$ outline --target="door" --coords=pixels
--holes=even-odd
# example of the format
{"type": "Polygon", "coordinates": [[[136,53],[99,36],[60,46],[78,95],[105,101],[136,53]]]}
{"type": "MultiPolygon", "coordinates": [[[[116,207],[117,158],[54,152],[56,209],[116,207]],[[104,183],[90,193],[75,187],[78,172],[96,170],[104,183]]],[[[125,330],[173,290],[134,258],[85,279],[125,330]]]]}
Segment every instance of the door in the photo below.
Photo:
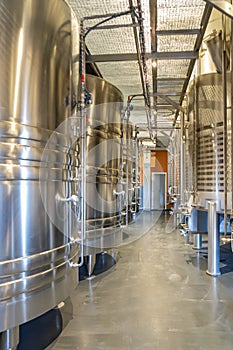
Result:
{"type": "Polygon", "coordinates": [[[152,185],[151,204],[151,209],[154,210],[161,210],[166,209],[166,173],[160,172],[156,173],[155,171],[153,174],[152,172],[152,185]]]}

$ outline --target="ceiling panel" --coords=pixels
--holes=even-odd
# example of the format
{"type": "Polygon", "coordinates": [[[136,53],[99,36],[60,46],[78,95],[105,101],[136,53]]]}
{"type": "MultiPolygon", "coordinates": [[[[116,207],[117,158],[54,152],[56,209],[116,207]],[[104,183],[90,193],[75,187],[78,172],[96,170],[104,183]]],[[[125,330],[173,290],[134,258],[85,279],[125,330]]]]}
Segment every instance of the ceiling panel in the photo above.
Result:
{"type": "MultiPolygon", "coordinates": [[[[147,77],[149,85],[150,99],[153,110],[151,114],[155,125],[159,128],[171,127],[178,116],[176,114],[178,110],[174,106],[179,105],[183,99],[182,90],[185,85],[191,61],[187,58],[171,59],[168,53],[180,53],[193,52],[197,38],[201,29],[201,21],[205,7],[205,2],[201,0],[141,0],[142,12],[147,60],[147,77]],[[162,53],[162,58],[156,60],[150,55],[162,53]],[[153,17],[149,12],[152,11],[153,17]]],[[[136,53],[134,30],[130,27],[120,27],[132,23],[131,15],[113,19],[103,25],[116,25],[118,28],[93,30],[86,36],[86,43],[91,55],[102,55],[129,54],[136,53]]],[[[96,63],[103,77],[115,85],[124,93],[126,102],[128,95],[143,94],[138,61],[133,61],[101,62],[96,63]]],[[[129,10],[129,0],[67,0],[79,19],[88,16],[118,13],[129,10]]],[[[141,96],[132,100],[134,108],[131,112],[130,120],[139,125],[147,125],[147,119],[144,107],[144,101],[141,96]]],[[[157,133],[160,144],[168,144],[170,137],[170,132],[163,130],[157,133]]],[[[85,27],[88,28],[96,24],[100,19],[85,20],[85,27]]],[[[133,0],[133,5],[137,6],[137,0],[133,0]]],[[[140,33],[137,27],[137,36],[140,33]]]]}
{"type": "Polygon", "coordinates": [[[167,30],[188,29],[194,29],[199,28],[200,24],[200,20],[202,16],[205,5],[205,2],[201,0],[157,0],[157,5],[158,7],[157,12],[158,16],[157,27],[158,30],[167,30]]]}
{"type": "Polygon", "coordinates": [[[158,36],[158,52],[181,51],[189,51],[193,50],[196,38],[196,35],[165,35],[161,36],[158,36]]]}

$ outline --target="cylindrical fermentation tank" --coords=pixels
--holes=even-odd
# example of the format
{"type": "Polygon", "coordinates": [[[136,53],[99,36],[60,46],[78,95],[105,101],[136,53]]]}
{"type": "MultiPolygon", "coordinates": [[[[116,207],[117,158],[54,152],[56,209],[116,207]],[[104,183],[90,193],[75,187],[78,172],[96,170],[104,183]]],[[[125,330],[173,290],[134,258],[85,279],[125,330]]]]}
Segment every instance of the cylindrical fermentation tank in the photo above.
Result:
{"type": "MultiPolygon", "coordinates": [[[[67,149],[66,136],[57,134],[56,142],[61,142],[60,149],[55,142],[54,149],[49,148],[52,163],[41,160],[42,152],[51,134],[57,127],[71,113],[72,89],[72,57],[71,32],[75,21],[67,4],[62,0],[0,0],[1,49],[0,54],[0,221],[1,248],[0,255],[0,331],[10,329],[35,317],[54,307],[58,303],[66,298],[77,283],[77,271],[70,269],[70,261],[77,261],[78,245],[71,243],[64,223],[64,230],[58,229],[48,216],[41,198],[40,185],[47,182],[46,169],[50,168],[54,173],[58,168],[63,170],[62,184],[66,197],[69,184],[68,168],[72,173],[70,157],[66,157],[67,149]],[[45,169],[41,177],[39,182],[39,169],[45,169]],[[67,158],[67,164],[63,162],[67,158]]],[[[56,210],[56,198],[50,198],[50,210],[56,210]]],[[[47,186],[52,188],[57,185],[55,179],[47,186]]]]}
{"type": "Polygon", "coordinates": [[[122,154],[123,166],[123,179],[125,195],[124,207],[125,223],[127,224],[131,222],[135,213],[137,212],[139,192],[138,191],[138,178],[137,180],[138,172],[138,145],[137,140],[135,134],[134,125],[128,121],[124,121],[123,124],[123,150],[122,154]]]}
{"type": "Polygon", "coordinates": [[[133,163],[132,176],[132,180],[133,194],[131,212],[134,218],[135,214],[139,212],[140,202],[141,193],[140,188],[140,173],[139,171],[140,157],[139,142],[137,138],[137,132],[135,129],[134,134],[135,134],[132,140],[133,163]]]}
{"type": "Polygon", "coordinates": [[[121,174],[121,167],[122,161],[121,156],[122,132],[121,115],[123,107],[123,95],[117,88],[108,82],[96,76],[87,75],[86,80],[86,87],[92,97],[92,103],[87,109],[87,159],[86,163],[87,169],[87,228],[85,246],[85,255],[91,255],[101,251],[105,248],[109,248],[119,245],[122,239],[121,223],[122,217],[123,188],[121,174]]]}
{"type": "MultiPolygon", "coordinates": [[[[227,174],[230,180],[231,168],[230,148],[228,146],[227,154],[227,158],[224,157],[224,136],[223,107],[223,93],[222,76],[218,73],[207,73],[209,74],[200,75],[190,91],[189,96],[189,114],[192,127],[188,129],[190,144],[189,151],[189,155],[193,165],[193,173],[194,189],[196,197],[196,204],[201,207],[207,209],[207,201],[212,200],[217,201],[217,206],[218,210],[224,209],[224,164],[227,160],[228,168],[227,174]]],[[[230,110],[228,109],[227,119],[229,134],[230,132],[230,110]]],[[[230,105],[231,97],[229,91],[229,83],[228,88],[227,104],[230,105]]],[[[230,197],[231,193],[231,181],[228,181],[228,196],[230,197]]],[[[230,141],[230,135],[226,135],[227,140],[230,141]]],[[[228,204],[232,203],[229,197],[228,204]]]]}

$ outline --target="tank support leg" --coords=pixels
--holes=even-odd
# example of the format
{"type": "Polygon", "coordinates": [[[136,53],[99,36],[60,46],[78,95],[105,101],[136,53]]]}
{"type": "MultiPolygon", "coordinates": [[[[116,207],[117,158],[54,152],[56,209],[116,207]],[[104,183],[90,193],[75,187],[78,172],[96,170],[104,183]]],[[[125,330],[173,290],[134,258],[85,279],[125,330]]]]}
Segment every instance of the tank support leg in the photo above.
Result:
{"type": "Polygon", "coordinates": [[[216,202],[212,201],[209,201],[208,204],[208,270],[205,272],[209,275],[214,276],[212,277],[218,276],[221,274],[220,269],[220,244],[219,233],[217,227],[216,202]]]}
{"type": "Polygon", "coordinates": [[[194,234],[194,236],[193,249],[199,250],[202,249],[202,234],[198,233],[196,234],[194,234]]]}
{"type": "Polygon", "coordinates": [[[19,326],[9,329],[6,330],[0,334],[0,349],[3,350],[16,350],[19,342],[19,326]]]}
{"type": "Polygon", "coordinates": [[[92,274],[95,266],[96,260],[96,254],[92,254],[94,255],[88,255],[87,260],[87,264],[88,276],[90,277],[92,274]]]}

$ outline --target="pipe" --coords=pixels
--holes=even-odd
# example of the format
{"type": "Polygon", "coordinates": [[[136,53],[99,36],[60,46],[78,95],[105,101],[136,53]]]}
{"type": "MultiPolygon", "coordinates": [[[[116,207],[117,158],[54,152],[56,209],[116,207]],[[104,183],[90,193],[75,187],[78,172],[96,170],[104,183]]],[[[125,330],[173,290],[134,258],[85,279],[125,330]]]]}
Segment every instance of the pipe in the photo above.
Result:
{"type": "Polygon", "coordinates": [[[81,84],[81,92],[80,115],[80,128],[81,150],[81,175],[80,198],[80,205],[81,227],[81,242],[80,240],[81,248],[81,254],[79,263],[71,263],[71,266],[75,268],[83,266],[84,260],[84,241],[86,234],[86,113],[85,96],[86,92],[85,81],[85,36],[84,23],[84,19],[81,19],[80,28],[80,62],[81,84]]]}
{"type": "Polygon", "coordinates": [[[138,142],[136,137],[135,143],[136,141],[135,145],[136,149],[135,150],[135,157],[136,155],[135,164],[135,181],[136,179],[135,188],[135,199],[134,197],[135,203],[135,210],[137,213],[138,209],[138,205],[139,207],[138,200],[139,200],[138,197],[138,192],[140,187],[139,186],[138,179],[139,173],[138,175],[139,161],[139,157],[138,146],[139,148],[138,142]]]}
{"type": "MultiPolygon", "coordinates": [[[[137,0],[137,4],[139,15],[138,21],[139,23],[139,39],[138,36],[137,28],[133,27],[134,36],[136,48],[139,67],[140,77],[142,85],[143,92],[145,103],[148,128],[151,139],[154,140],[152,126],[152,122],[151,109],[150,98],[149,85],[147,67],[146,60],[146,56],[145,41],[143,21],[141,6],[141,1],[137,0]]],[[[133,24],[136,24],[135,13],[131,14],[133,24]]],[[[133,6],[133,1],[129,0],[129,5],[131,9],[133,6]]]]}
{"type": "MultiPolygon", "coordinates": [[[[198,77],[194,76],[194,87],[193,91],[194,95],[194,102],[195,100],[194,108],[193,127],[193,144],[194,142],[193,151],[193,198],[194,203],[196,203],[197,197],[197,149],[198,145],[197,134],[197,124],[199,109],[198,110],[199,102],[199,97],[198,92],[197,81],[198,77]]],[[[200,62],[198,59],[197,64],[197,69],[199,68],[200,62]]]]}
{"type": "MultiPolygon", "coordinates": [[[[158,53],[158,48],[157,31],[156,33],[158,18],[157,0],[150,0],[149,3],[150,18],[151,32],[151,48],[152,56],[158,53]]],[[[157,94],[158,86],[157,77],[158,79],[157,68],[157,59],[154,59],[152,63],[152,77],[153,103],[153,107],[156,108],[158,103],[157,94]]],[[[157,114],[158,113],[154,114],[154,127],[158,128],[157,127],[157,114]]],[[[155,130],[155,136],[157,139],[157,133],[155,130]]]]}
{"type": "MultiPolygon", "coordinates": [[[[146,96],[146,92],[145,77],[143,68],[142,63],[140,52],[140,43],[138,38],[137,29],[138,28],[134,27],[133,28],[135,43],[137,54],[139,66],[139,71],[142,85],[144,100],[145,98],[145,104],[148,105],[148,102],[146,96]]],[[[136,24],[135,13],[131,13],[132,20],[133,24],[136,24]]],[[[129,0],[129,5],[131,9],[133,6],[133,1],[131,0],[129,0]]],[[[139,30],[140,32],[141,30],[141,25],[139,30]]]]}
{"type": "Polygon", "coordinates": [[[185,119],[184,113],[182,113],[181,120],[181,133],[180,156],[180,205],[184,205],[185,201],[184,191],[185,189],[185,154],[184,145],[185,147],[184,132],[184,117],[185,119]]]}
{"type": "Polygon", "coordinates": [[[86,17],[82,20],[95,19],[99,19],[104,18],[99,22],[91,27],[87,28],[86,29],[84,36],[84,39],[92,30],[99,29],[104,29],[102,28],[103,27],[99,28],[100,25],[105,23],[109,21],[118,17],[119,17],[130,14],[134,11],[134,7],[132,5],[129,10],[123,12],[117,13],[113,13],[102,15],[104,14],[94,16],[86,17]]]}
{"type": "Polygon", "coordinates": [[[221,274],[219,264],[220,266],[220,245],[219,234],[217,230],[217,220],[216,205],[216,201],[208,201],[208,270],[205,272],[209,275],[213,277],[219,276],[221,274]]]}
{"type": "MultiPolygon", "coordinates": [[[[231,19],[231,28],[230,43],[231,41],[230,50],[230,66],[231,84],[231,179],[233,178],[233,92],[232,94],[233,90],[233,22],[231,19]]],[[[231,240],[233,237],[233,185],[231,180],[231,219],[230,217],[231,226],[231,240]]]]}
{"type": "MultiPolygon", "coordinates": [[[[129,207],[128,209],[129,203],[129,171],[128,156],[126,159],[126,186],[125,190],[126,194],[125,202],[126,208],[126,216],[125,223],[127,227],[129,220],[129,207]]],[[[127,117],[126,124],[127,122],[126,129],[126,152],[130,151],[129,150],[129,136],[128,138],[129,130],[129,107],[128,109],[127,113],[127,117]]],[[[128,106],[129,106],[129,102],[128,101],[128,106]]]]}
{"type": "MultiPolygon", "coordinates": [[[[81,53],[80,51],[81,59],[81,103],[80,120],[81,142],[81,194],[80,198],[81,204],[81,230],[82,248],[81,259],[84,260],[83,248],[83,244],[86,237],[86,113],[85,96],[86,92],[85,79],[86,70],[85,57],[85,38],[84,33],[83,22],[81,22],[81,53]]],[[[84,262],[80,262],[81,267],[84,262]]]]}
{"type": "Polygon", "coordinates": [[[224,133],[223,140],[223,148],[224,168],[224,235],[226,238],[227,232],[227,186],[228,188],[227,179],[227,157],[227,132],[228,134],[227,125],[227,66],[226,45],[226,19],[224,15],[222,15],[222,28],[223,26],[222,35],[222,43],[223,41],[222,48],[222,76],[223,82],[222,80],[223,90],[223,135],[224,133]]]}
{"type": "MultiPolygon", "coordinates": [[[[121,121],[121,138],[120,157],[120,182],[122,185],[123,187],[124,181],[124,160],[123,162],[124,156],[124,114],[122,114],[121,121]]],[[[120,195],[122,194],[120,202],[120,209],[119,207],[120,215],[120,222],[123,223],[123,217],[124,199],[125,191],[123,190],[118,192],[114,190],[114,191],[116,195],[120,195]],[[123,193],[124,191],[124,195],[123,193]]]]}

